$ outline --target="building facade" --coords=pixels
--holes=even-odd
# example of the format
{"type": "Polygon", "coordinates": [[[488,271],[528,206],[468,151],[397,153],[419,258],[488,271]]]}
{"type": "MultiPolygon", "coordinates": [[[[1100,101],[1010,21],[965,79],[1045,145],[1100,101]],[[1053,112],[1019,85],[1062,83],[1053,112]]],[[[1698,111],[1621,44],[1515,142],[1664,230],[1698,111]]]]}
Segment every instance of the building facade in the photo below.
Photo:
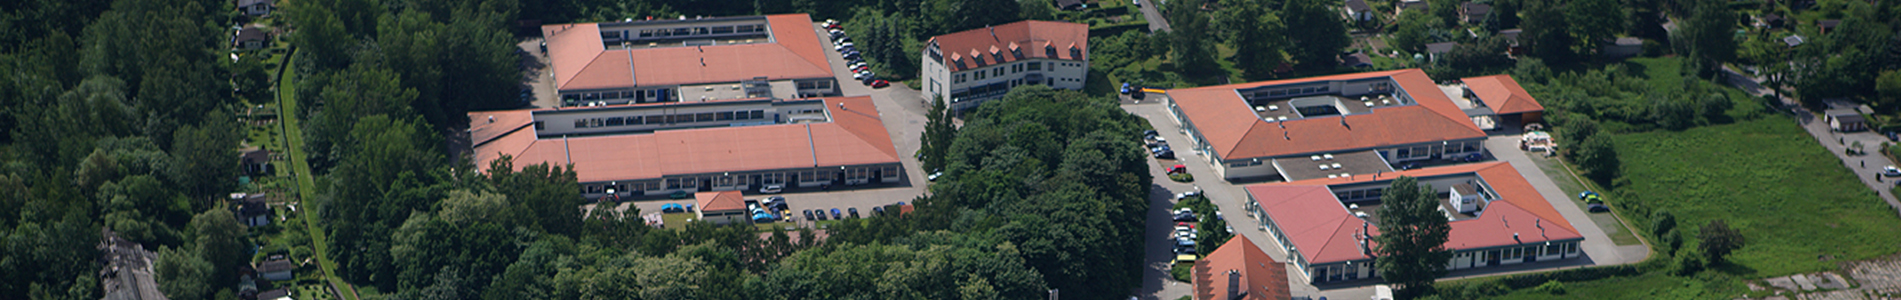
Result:
{"type": "Polygon", "coordinates": [[[478,168],[485,172],[504,155],[512,157],[512,168],[541,163],[562,166],[572,164],[585,195],[593,199],[610,196],[665,195],[675,192],[750,190],[769,185],[792,187],[848,186],[899,181],[903,171],[891,140],[869,96],[813,99],[749,99],[701,102],[612,105],[581,108],[480,112],[471,112],[470,138],[478,168]]]}
{"type": "Polygon", "coordinates": [[[949,109],[960,111],[977,107],[984,101],[999,98],[1018,85],[1044,85],[1054,88],[1080,90],[1085,85],[1089,66],[1087,51],[1088,41],[1088,26],[1083,24],[1042,21],[1023,21],[937,36],[927,41],[921,56],[920,78],[922,99],[926,101],[949,101],[949,109]]]}
{"type": "Polygon", "coordinates": [[[836,96],[840,93],[820,39],[809,17],[803,14],[752,16],[663,20],[630,20],[619,22],[542,25],[556,87],[563,106],[583,106],[764,98],[792,98],[836,96]]]}

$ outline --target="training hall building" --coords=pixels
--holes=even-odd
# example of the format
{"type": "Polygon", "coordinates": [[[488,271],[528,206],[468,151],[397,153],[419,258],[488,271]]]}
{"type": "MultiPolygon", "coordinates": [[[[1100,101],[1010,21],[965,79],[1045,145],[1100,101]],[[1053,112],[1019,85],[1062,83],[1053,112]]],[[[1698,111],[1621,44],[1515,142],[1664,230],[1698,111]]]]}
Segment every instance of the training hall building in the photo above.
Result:
{"type": "Polygon", "coordinates": [[[762,98],[802,98],[840,95],[830,63],[810,17],[804,14],[725,17],[666,20],[630,20],[617,22],[544,25],[545,51],[550,58],[556,89],[564,106],[582,106],[762,98]]]}
{"type": "Polygon", "coordinates": [[[772,185],[788,187],[843,186],[899,181],[903,169],[891,138],[869,96],[794,99],[761,98],[696,102],[674,102],[553,109],[471,112],[469,135],[477,168],[485,172],[500,157],[511,156],[514,168],[542,163],[560,166],[572,164],[585,195],[591,198],[612,196],[659,195],[681,192],[747,190],[772,185]]]}
{"type": "Polygon", "coordinates": [[[1249,213],[1289,255],[1286,260],[1312,283],[1337,282],[1376,277],[1374,265],[1381,195],[1398,176],[1411,176],[1437,193],[1441,211],[1448,219],[1451,230],[1445,247],[1455,253],[1446,264],[1448,270],[1482,268],[1567,259],[1583,256],[1578,247],[1584,237],[1507,162],[1488,162],[1402,171],[1377,175],[1368,174],[1246,186],[1249,213]]]}
{"type": "Polygon", "coordinates": [[[921,54],[920,76],[922,98],[927,104],[931,101],[948,100],[950,109],[960,111],[978,107],[984,101],[1000,98],[1018,85],[1045,85],[1052,88],[1080,90],[1084,87],[1088,72],[1088,25],[1075,23],[1043,21],[1023,21],[936,36],[927,41],[921,54]]]}
{"type": "Polygon", "coordinates": [[[1225,179],[1303,180],[1391,172],[1396,164],[1481,153],[1487,134],[1419,68],[1169,90],[1164,101],[1169,112],[1190,139],[1185,146],[1208,158],[1213,167],[1225,179]]]}

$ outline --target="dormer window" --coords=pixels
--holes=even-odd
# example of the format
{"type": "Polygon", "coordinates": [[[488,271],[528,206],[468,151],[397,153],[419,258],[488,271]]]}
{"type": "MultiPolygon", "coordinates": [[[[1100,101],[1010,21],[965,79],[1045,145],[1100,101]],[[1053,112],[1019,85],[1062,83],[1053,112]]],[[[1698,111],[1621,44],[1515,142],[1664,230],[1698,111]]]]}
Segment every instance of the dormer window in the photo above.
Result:
{"type": "Polygon", "coordinates": [[[1025,58],[1018,43],[1012,42],[1009,44],[1009,48],[1014,58],[1019,59],[1025,58]]]}
{"type": "Polygon", "coordinates": [[[981,53],[974,49],[970,50],[970,55],[979,66],[986,64],[986,63],[981,53]]]}
{"type": "Polygon", "coordinates": [[[951,53],[951,59],[956,66],[960,69],[965,68],[964,64],[964,60],[961,55],[956,53],[951,53]]]}
{"type": "Polygon", "coordinates": [[[1000,49],[993,45],[989,49],[991,56],[999,63],[1007,61],[1002,55],[1000,49]]]}
{"type": "Polygon", "coordinates": [[[1077,60],[1082,60],[1083,56],[1082,49],[1073,43],[1069,45],[1070,59],[1077,60]]]}
{"type": "Polygon", "coordinates": [[[1046,44],[1045,48],[1046,56],[1049,58],[1057,58],[1058,56],[1056,47],[1052,45],[1048,45],[1046,44]]]}

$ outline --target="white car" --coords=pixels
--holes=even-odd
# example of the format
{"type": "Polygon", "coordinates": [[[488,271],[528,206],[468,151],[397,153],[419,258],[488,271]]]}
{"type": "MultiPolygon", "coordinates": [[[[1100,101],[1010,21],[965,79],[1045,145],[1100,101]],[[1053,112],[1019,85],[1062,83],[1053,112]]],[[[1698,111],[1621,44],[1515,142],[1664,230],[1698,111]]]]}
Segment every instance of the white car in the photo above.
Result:
{"type": "Polygon", "coordinates": [[[849,47],[854,47],[855,45],[854,43],[848,42],[842,42],[844,43],[840,43],[835,46],[835,51],[841,51],[849,47]]]}
{"type": "Polygon", "coordinates": [[[935,172],[933,173],[928,175],[927,178],[928,181],[934,181],[940,177],[942,176],[942,172],[935,172]]]}
{"type": "Polygon", "coordinates": [[[1174,232],[1174,237],[1179,238],[1198,239],[1197,232],[1192,230],[1186,231],[1181,231],[1179,230],[1174,232]]]}
{"type": "Polygon", "coordinates": [[[1901,168],[1898,168],[1894,165],[1890,165],[1883,167],[1883,175],[1889,177],[1901,177],[1901,168]]]}
{"type": "Polygon", "coordinates": [[[784,185],[782,184],[771,184],[761,187],[759,190],[760,193],[770,194],[774,194],[782,192],[784,185]]]}

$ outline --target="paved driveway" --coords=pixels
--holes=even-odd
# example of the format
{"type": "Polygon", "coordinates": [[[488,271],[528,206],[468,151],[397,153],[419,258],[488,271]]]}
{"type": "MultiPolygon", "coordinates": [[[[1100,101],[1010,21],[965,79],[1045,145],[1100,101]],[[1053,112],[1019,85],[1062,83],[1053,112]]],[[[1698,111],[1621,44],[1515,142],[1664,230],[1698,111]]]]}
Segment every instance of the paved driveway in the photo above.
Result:
{"type": "MultiPolygon", "coordinates": [[[[1150,32],[1172,31],[1164,16],[1157,8],[1162,4],[1154,0],[1141,0],[1142,4],[1139,10],[1141,11],[1145,18],[1149,23],[1149,28],[1150,32]]],[[[1120,0],[1110,0],[1113,1],[1122,1],[1120,0]]]]}

